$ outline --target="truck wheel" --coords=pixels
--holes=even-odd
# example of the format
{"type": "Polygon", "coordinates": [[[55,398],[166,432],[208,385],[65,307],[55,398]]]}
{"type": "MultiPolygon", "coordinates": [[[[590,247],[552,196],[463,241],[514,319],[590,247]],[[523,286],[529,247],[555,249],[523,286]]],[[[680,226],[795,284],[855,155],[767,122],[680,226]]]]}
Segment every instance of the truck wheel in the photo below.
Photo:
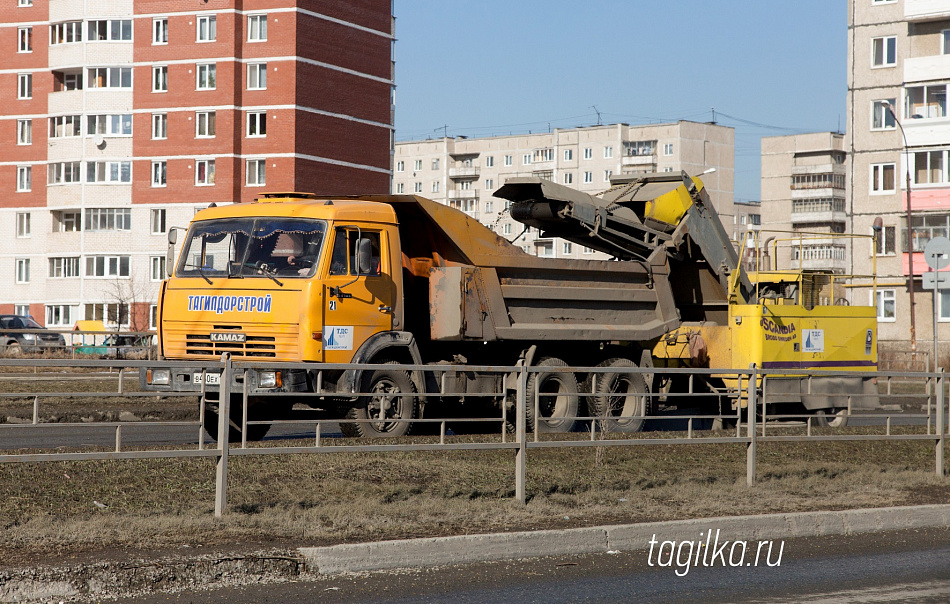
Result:
{"type": "MultiPolygon", "coordinates": [[[[650,393],[643,375],[635,372],[626,373],[597,373],[596,383],[589,401],[589,409],[592,416],[601,418],[603,432],[638,432],[642,430],[645,421],[644,416],[651,414],[650,393]],[[623,419],[609,419],[612,417],[623,417],[623,419]]],[[[624,358],[614,358],[602,362],[597,366],[606,368],[625,367],[637,368],[636,363],[624,358]]]]}
{"type": "MultiPolygon", "coordinates": [[[[346,417],[351,420],[377,420],[365,423],[341,423],[341,430],[346,437],[392,437],[403,436],[409,433],[412,421],[392,421],[396,420],[411,420],[417,418],[417,400],[415,387],[408,372],[397,368],[391,369],[381,369],[371,372],[364,372],[360,392],[372,394],[360,398],[356,406],[349,410],[346,417]]],[[[385,364],[399,365],[399,362],[392,361],[385,364]]]]}
{"type": "MultiPolygon", "coordinates": [[[[232,396],[230,408],[229,428],[228,437],[229,443],[240,443],[242,439],[241,427],[243,422],[243,403],[241,395],[232,396]]],[[[218,432],[219,408],[217,400],[206,400],[204,429],[210,438],[217,440],[218,432]]],[[[270,429],[270,424],[247,425],[248,430],[247,441],[261,441],[270,429]]],[[[261,406],[252,399],[248,400],[248,421],[256,421],[267,419],[261,411],[261,406]]]]}
{"type": "Polygon", "coordinates": [[[848,412],[847,408],[831,408],[827,409],[819,409],[814,412],[814,416],[812,422],[813,426],[821,427],[842,428],[847,426],[848,420],[848,412]]]}
{"type": "MultiPolygon", "coordinates": [[[[579,406],[578,384],[575,375],[569,372],[541,372],[529,375],[526,393],[527,431],[534,431],[536,426],[535,409],[535,397],[537,393],[540,421],[536,423],[540,432],[570,432],[574,427],[579,406]]],[[[567,363],[557,358],[549,357],[541,360],[536,366],[540,367],[566,367],[567,363]]]]}

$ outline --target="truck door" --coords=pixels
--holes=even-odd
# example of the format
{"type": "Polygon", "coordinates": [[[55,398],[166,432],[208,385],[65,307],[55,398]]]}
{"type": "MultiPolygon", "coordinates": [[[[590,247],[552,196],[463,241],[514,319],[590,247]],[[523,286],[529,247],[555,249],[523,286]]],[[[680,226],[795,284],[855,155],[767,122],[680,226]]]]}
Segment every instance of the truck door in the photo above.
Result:
{"type": "Polygon", "coordinates": [[[362,344],[374,334],[392,329],[394,298],[394,285],[392,277],[392,266],[386,232],[351,226],[343,226],[335,229],[330,264],[325,282],[326,286],[323,335],[324,358],[327,363],[348,363],[362,344]],[[368,240],[372,251],[370,265],[357,271],[356,257],[360,239],[368,240]]]}

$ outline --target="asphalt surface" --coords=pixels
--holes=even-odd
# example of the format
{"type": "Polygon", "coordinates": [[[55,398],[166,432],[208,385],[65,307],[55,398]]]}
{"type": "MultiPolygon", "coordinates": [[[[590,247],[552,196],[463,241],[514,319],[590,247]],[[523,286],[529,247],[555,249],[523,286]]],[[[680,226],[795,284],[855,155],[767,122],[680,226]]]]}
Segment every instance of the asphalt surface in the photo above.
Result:
{"type": "Polygon", "coordinates": [[[152,604],[172,602],[236,603],[247,602],[295,603],[300,602],[350,603],[355,602],[450,602],[454,604],[511,602],[684,602],[854,603],[873,602],[950,602],[950,528],[895,531],[847,536],[811,537],[774,541],[771,563],[733,567],[719,564],[695,567],[659,566],[649,551],[622,552],[440,567],[422,570],[406,570],[340,575],[291,582],[207,591],[193,591],[117,600],[125,603],[152,604]],[[780,543],[784,545],[781,558],[776,557],[780,543]]]}

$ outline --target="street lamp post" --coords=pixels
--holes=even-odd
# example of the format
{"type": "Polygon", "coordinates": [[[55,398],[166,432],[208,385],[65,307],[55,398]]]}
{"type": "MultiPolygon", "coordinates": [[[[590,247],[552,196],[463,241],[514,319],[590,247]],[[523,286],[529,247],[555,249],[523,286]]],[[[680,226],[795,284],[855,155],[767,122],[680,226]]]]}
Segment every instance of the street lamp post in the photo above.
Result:
{"type": "Polygon", "coordinates": [[[888,101],[883,101],[882,105],[892,117],[900,130],[903,139],[906,158],[906,211],[908,258],[908,285],[910,312],[910,328],[911,350],[912,354],[916,354],[916,331],[914,285],[914,267],[912,225],[911,190],[911,159],[905,132],[891,105],[888,101]]]}

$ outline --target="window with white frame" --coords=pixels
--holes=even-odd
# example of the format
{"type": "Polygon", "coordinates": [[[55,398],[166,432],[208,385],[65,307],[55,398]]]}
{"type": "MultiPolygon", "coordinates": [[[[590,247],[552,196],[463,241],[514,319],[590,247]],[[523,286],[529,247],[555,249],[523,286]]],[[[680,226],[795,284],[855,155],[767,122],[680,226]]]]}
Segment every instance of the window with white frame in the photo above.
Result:
{"type": "Polygon", "coordinates": [[[950,29],[941,31],[941,51],[943,55],[950,54],[950,29]]]}
{"type": "Polygon", "coordinates": [[[605,147],[604,148],[604,155],[603,155],[605,159],[609,159],[613,157],[613,150],[612,146],[607,146],[605,147]]]}
{"type": "Polygon", "coordinates": [[[879,256],[890,256],[896,253],[896,226],[884,226],[880,231],[874,232],[872,229],[873,241],[873,254],[879,256]]]}
{"type": "Polygon", "coordinates": [[[433,158],[432,161],[432,170],[439,170],[440,164],[440,159],[438,158],[433,158]]]}
{"type": "Polygon", "coordinates": [[[895,99],[885,99],[883,100],[877,100],[872,102],[872,121],[871,126],[872,130],[896,129],[896,121],[892,111],[895,103],[895,99]]]}
{"type": "Polygon", "coordinates": [[[105,115],[91,115],[87,116],[87,136],[101,135],[106,136],[132,136],[132,114],[107,114],[105,115]]]}
{"type": "Polygon", "coordinates": [[[267,40],[267,18],[266,14],[255,14],[247,16],[248,30],[248,36],[247,40],[250,42],[258,42],[267,40]]]}
{"type": "Polygon", "coordinates": [[[417,172],[422,170],[422,159],[418,159],[414,161],[414,171],[418,171],[417,172]]]}
{"type": "Polygon", "coordinates": [[[494,165],[494,157],[492,156],[489,156],[485,157],[485,166],[488,167],[493,167],[494,165]]]}
{"type": "Polygon", "coordinates": [[[417,193],[422,193],[422,182],[418,182],[414,183],[414,192],[417,193]]]}
{"type": "Polygon", "coordinates": [[[51,211],[52,225],[52,232],[76,232],[81,231],[81,214],[77,211],[51,211]]]}
{"type": "Polygon", "coordinates": [[[267,85],[267,63],[251,63],[247,65],[247,90],[257,90],[266,89],[267,85]]]}
{"type": "Polygon", "coordinates": [[[872,193],[894,193],[896,182],[895,176],[896,172],[896,167],[894,163],[885,163],[881,164],[871,164],[871,184],[870,188],[872,193]]]}
{"type": "Polygon", "coordinates": [[[74,322],[74,316],[78,316],[75,307],[68,305],[46,305],[46,327],[71,327],[74,322]]]}
{"type": "Polygon", "coordinates": [[[586,183],[592,183],[592,179],[593,179],[591,171],[585,171],[583,175],[583,182],[586,183]]]}
{"type": "Polygon", "coordinates": [[[247,137],[266,137],[266,131],[267,115],[265,111],[249,111],[247,114],[247,137]]]}
{"type": "Polygon", "coordinates": [[[48,185],[68,184],[80,182],[81,177],[80,162],[55,162],[48,165],[48,185]]]}
{"type": "Polygon", "coordinates": [[[212,90],[216,88],[216,64],[212,63],[208,64],[200,64],[196,65],[196,90],[212,90]]]}
{"type": "Polygon", "coordinates": [[[507,166],[512,166],[513,162],[513,158],[512,155],[505,155],[504,158],[504,166],[509,167],[507,166]]]}
{"type": "Polygon", "coordinates": [[[573,158],[573,150],[571,149],[564,149],[563,154],[563,160],[566,161],[571,161],[573,158]]]}
{"type": "Polygon", "coordinates": [[[922,119],[943,118],[947,116],[947,83],[932,85],[909,86],[905,89],[904,106],[904,119],[922,119]]]}
{"type": "Polygon", "coordinates": [[[22,100],[24,99],[32,99],[32,74],[28,73],[20,73],[18,77],[17,98],[22,100]]]}
{"type": "Polygon", "coordinates": [[[91,320],[102,321],[108,328],[124,327],[128,327],[129,323],[129,305],[121,303],[100,303],[96,304],[86,304],[84,316],[86,320],[91,320]]]}
{"type": "Polygon", "coordinates": [[[50,45],[55,45],[67,43],[76,43],[82,41],[82,21],[69,21],[50,25],[50,45]]]}
{"type": "Polygon", "coordinates": [[[896,65],[896,44],[897,40],[896,36],[872,38],[872,67],[888,67],[896,65]]]}
{"type": "Polygon", "coordinates": [[[543,148],[541,149],[535,149],[533,155],[532,162],[540,162],[553,161],[554,157],[554,148],[543,148]]]}
{"type": "Polygon", "coordinates": [[[250,159],[246,161],[246,186],[264,186],[266,183],[266,159],[250,159]]]}
{"type": "Polygon", "coordinates": [[[946,150],[934,150],[928,151],[915,152],[913,155],[913,164],[911,172],[914,184],[944,184],[947,182],[946,159],[946,150]]]}
{"type": "Polygon", "coordinates": [[[167,83],[168,67],[164,64],[159,66],[153,66],[152,71],[152,92],[167,92],[168,88],[167,83]]]}
{"type": "Polygon", "coordinates": [[[28,53],[32,52],[32,48],[33,26],[18,27],[18,53],[28,53]]]}
{"type": "Polygon", "coordinates": [[[604,173],[604,179],[603,177],[604,182],[609,182],[612,175],[612,170],[605,170],[604,173]]]}
{"type": "Polygon", "coordinates": [[[875,302],[877,313],[877,320],[880,322],[892,322],[896,321],[896,294],[894,289],[879,289],[876,291],[875,302]]]}
{"type": "Polygon", "coordinates": [[[594,253],[596,251],[592,248],[584,246],[582,252],[585,255],[590,255],[594,253]]]}
{"type": "Polygon", "coordinates": [[[28,7],[33,6],[33,0],[17,0],[17,6],[20,7],[28,7]]]}
{"type": "Polygon", "coordinates": [[[30,259],[26,258],[18,258],[15,260],[16,272],[16,283],[30,283],[30,259]]]}
{"type": "Polygon", "coordinates": [[[150,277],[151,281],[162,281],[165,277],[165,272],[166,260],[165,256],[152,256],[150,259],[150,277]]]}
{"type": "Polygon", "coordinates": [[[152,114],[152,140],[167,139],[167,114],[163,113],[152,114]]]}
{"type": "Polygon", "coordinates": [[[493,202],[491,201],[486,201],[485,204],[485,212],[487,213],[491,213],[494,211],[493,208],[493,202]]]}
{"type": "Polygon", "coordinates": [[[131,212],[130,208],[87,208],[85,211],[85,229],[88,231],[127,231],[131,230],[131,212]]]}
{"type": "Polygon", "coordinates": [[[19,212],[16,215],[16,235],[19,239],[31,236],[31,213],[19,212]]]}
{"type": "Polygon", "coordinates": [[[87,162],[86,179],[86,183],[131,183],[132,179],[131,174],[132,165],[131,161],[102,161],[100,162],[87,162]]]}
{"type": "Polygon", "coordinates": [[[438,181],[433,181],[431,185],[431,192],[434,193],[438,193],[440,189],[440,182],[438,181]]]}
{"type": "Polygon", "coordinates": [[[32,316],[30,310],[30,304],[14,304],[14,314],[21,316],[32,316]]]}
{"type": "Polygon", "coordinates": [[[121,20],[94,20],[88,21],[88,41],[132,41],[132,21],[129,19],[121,20]]]}
{"type": "Polygon", "coordinates": [[[150,211],[150,230],[151,234],[162,234],[167,231],[166,224],[166,209],[162,208],[155,208],[150,211]]]}
{"type": "Polygon", "coordinates": [[[673,143],[665,143],[663,148],[663,152],[664,156],[672,156],[673,154],[673,147],[674,149],[673,143]]]}
{"type": "Polygon", "coordinates": [[[532,155],[530,154],[523,154],[522,164],[525,165],[530,165],[532,162],[532,155]]]}
{"type": "Polygon", "coordinates": [[[49,138],[73,137],[77,137],[81,135],[81,124],[82,120],[80,115],[67,115],[63,116],[55,116],[49,118],[49,138]]]}
{"type": "Polygon", "coordinates": [[[562,255],[568,255],[572,254],[572,246],[571,242],[562,242],[562,255]]]}
{"type": "Polygon", "coordinates": [[[206,186],[214,185],[215,181],[215,160],[196,160],[195,165],[195,185],[206,186]]]}
{"type": "Polygon", "coordinates": [[[130,273],[130,256],[112,256],[100,255],[98,256],[87,256],[85,264],[85,276],[90,278],[103,277],[129,277],[130,273]]]}
{"type": "Polygon", "coordinates": [[[573,173],[569,172],[565,172],[563,175],[563,183],[566,184],[572,184],[573,182],[573,173]]]}
{"type": "Polygon", "coordinates": [[[494,189],[494,179],[486,179],[485,182],[485,188],[488,192],[494,189]]]}
{"type": "Polygon", "coordinates": [[[158,326],[158,304],[149,304],[149,330],[156,330],[158,326]]]}
{"type": "Polygon", "coordinates": [[[17,145],[28,145],[32,144],[32,119],[17,119],[17,145]]]}
{"type": "Polygon", "coordinates": [[[211,42],[216,40],[216,15],[206,15],[197,17],[197,27],[196,42],[211,42]]]}
{"type": "Polygon", "coordinates": [[[80,258],[77,256],[75,257],[53,257],[49,258],[49,278],[70,278],[79,277],[80,258]]]}
{"type": "Polygon", "coordinates": [[[396,172],[404,172],[404,161],[401,160],[396,162],[396,172]]]}
{"type": "Polygon", "coordinates": [[[95,67],[87,69],[87,73],[86,88],[132,88],[132,67],[95,67]]]}
{"type": "Polygon", "coordinates": [[[506,235],[511,235],[512,233],[512,227],[511,223],[507,222],[503,224],[503,234],[506,235]]]}
{"type": "Polygon", "coordinates": [[[25,166],[17,166],[17,192],[27,192],[31,191],[32,170],[32,166],[27,165],[25,166]]]}
{"type": "Polygon", "coordinates": [[[470,181],[466,180],[459,183],[459,190],[471,190],[472,188],[472,181],[470,181]]]}
{"type": "Polygon", "coordinates": [[[216,112],[212,111],[198,111],[195,115],[196,130],[195,134],[196,138],[213,138],[215,135],[216,112]]]}
{"type": "Polygon", "coordinates": [[[163,45],[168,43],[168,18],[155,18],[153,21],[153,34],[152,45],[163,45]]]}
{"type": "Polygon", "coordinates": [[[396,188],[396,193],[399,194],[404,194],[405,192],[405,187],[404,183],[397,183],[396,188]]]}
{"type": "Polygon", "coordinates": [[[583,152],[583,159],[588,160],[592,159],[593,155],[592,154],[592,148],[585,148],[583,152]]]}
{"type": "Polygon", "coordinates": [[[167,183],[167,161],[165,160],[151,161],[151,187],[165,187],[167,183]]]}

